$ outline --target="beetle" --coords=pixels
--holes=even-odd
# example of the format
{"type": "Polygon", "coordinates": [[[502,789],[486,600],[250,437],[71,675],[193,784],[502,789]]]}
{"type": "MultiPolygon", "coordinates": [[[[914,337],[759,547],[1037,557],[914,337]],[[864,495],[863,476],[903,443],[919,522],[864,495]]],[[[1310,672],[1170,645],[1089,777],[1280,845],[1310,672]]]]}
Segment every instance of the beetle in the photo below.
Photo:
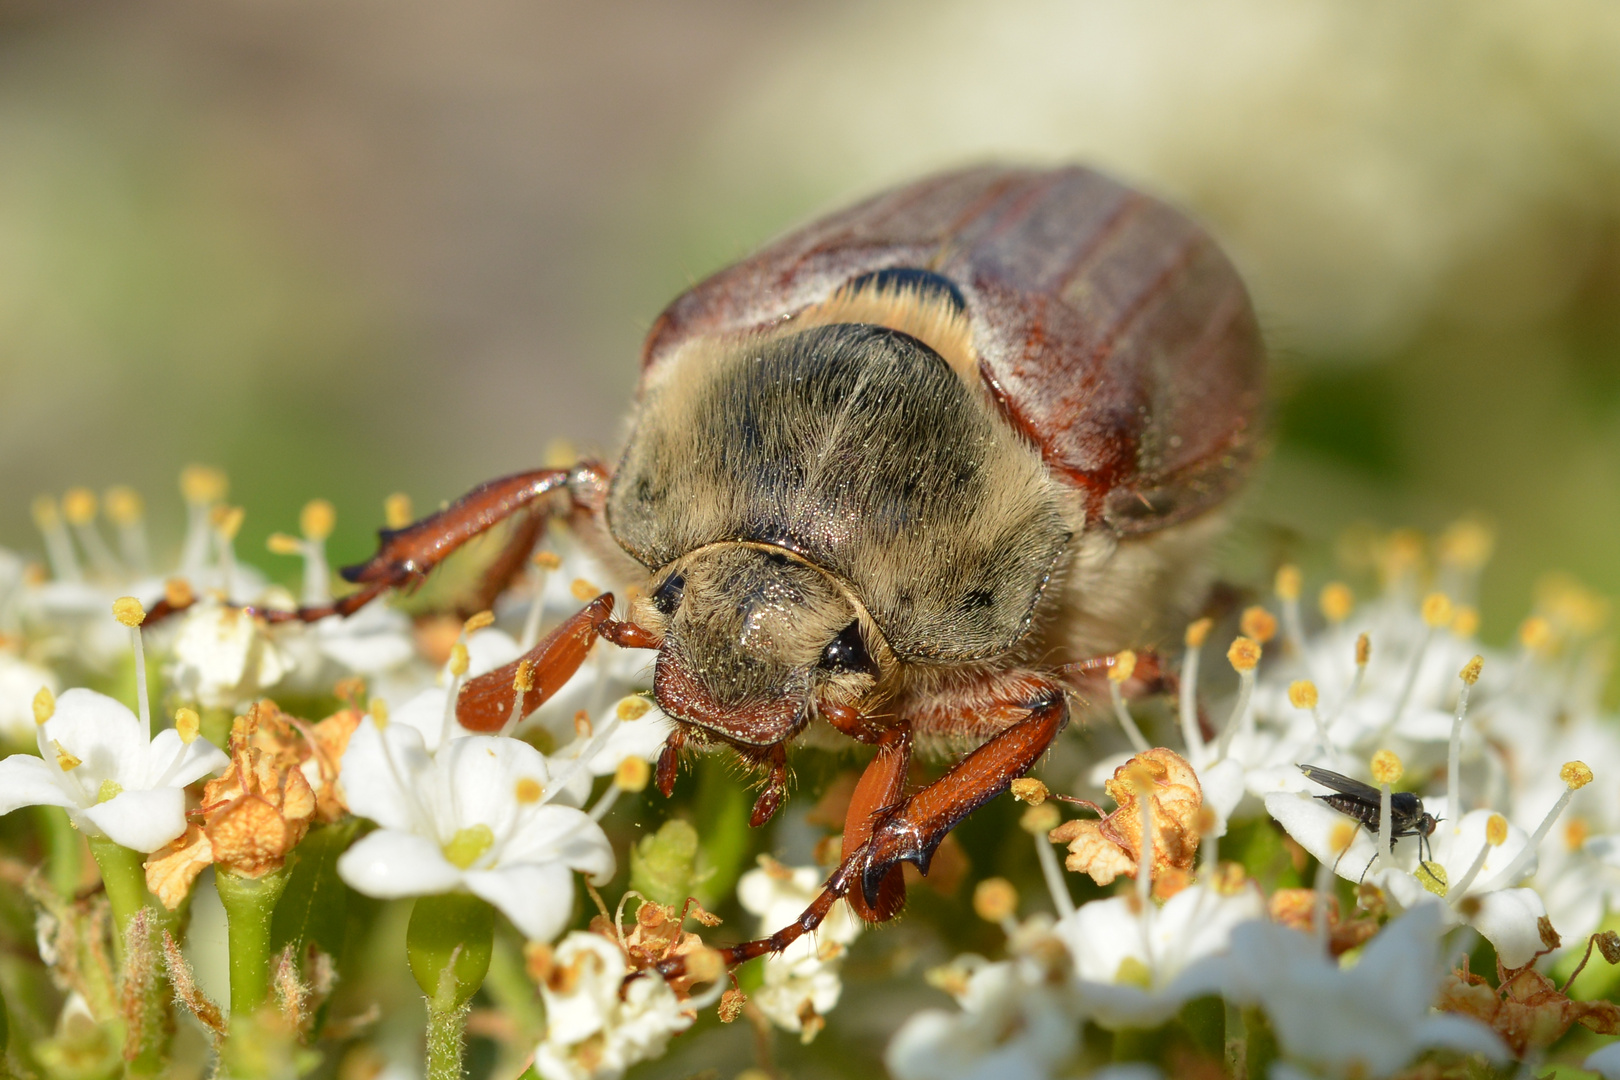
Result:
{"type": "Polygon", "coordinates": [[[659,315],[646,339],[628,436],[616,461],[534,470],[492,481],[413,525],[380,533],[376,556],[342,574],[359,589],[327,607],[267,616],[310,619],[352,612],[385,590],[414,585],[458,546],[516,514],[523,522],[497,566],[492,592],[521,565],[546,513],[561,513],[634,592],[616,618],[612,593],[596,598],[517,663],[467,682],[456,705],[462,725],[483,732],[537,706],[580,666],[594,638],[657,651],[653,693],[676,727],[655,768],[659,789],[672,792],[684,746],[726,745],[765,774],[750,824],[767,822],[785,797],[788,744],[807,732],[838,733],[876,748],[855,789],[845,824],[842,861],[801,919],[770,937],[724,950],[732,964],[787,947],[845,897],[866,921],[889,919],[904,902],[903,862],[924,870],[947,832],[1035,764],[1070,718],[1069,688],[1084,659],[1146,642],[1199,605],[1209,583],[1205,554],[1230,515],[1230,501],[1263,448],[1264,349],[1251,302],[1236,271],[1208,235],[1175,209],[1084,167],[1033,169],[985,166],[937,174],[877,195],[793,232],[683,293],[659,315]],[[960,754],[939,779],[908,792],[905,779],[913,752],[960,754]],[[532,689],[513,688],[518,663],[529,665],[532,689]]]}

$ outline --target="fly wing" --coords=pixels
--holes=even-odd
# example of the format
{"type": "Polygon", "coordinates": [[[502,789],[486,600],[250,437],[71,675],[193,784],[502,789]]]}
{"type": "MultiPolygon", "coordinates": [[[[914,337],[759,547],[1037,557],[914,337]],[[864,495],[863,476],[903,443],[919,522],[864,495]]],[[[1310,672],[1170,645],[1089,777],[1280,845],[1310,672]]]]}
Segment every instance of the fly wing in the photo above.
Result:
{"type": "MultiPolygon", "coordinates": [[[[1360,800],[1368,801],[1374,806],[1381,806],[1381,793],[1379,789],[1363,782],[1326,769],[1311,765],[1299,764],[1298,767],[1308,779],[1341,794],[1360,800]]],[[[1395,808],[1392,799],[1392,819],[1395,815],[1395,808]]]]}
{"type": "Polygon", "coordinates": [[[917,268],[949,278],[966,302],[983,380],[1009,421],[1039,447],[1049,468],[1084,493],[1088,512],[1123,533],[1152,532],[1215,506],[1239,483],[1259,450],[1264,360],[1257,323],[1242,281],[1208,235],[1177,211],[1093,171],[1076,167],[1048,170],[981,167],[938,175],[892,190],[800,229],[682,294],[657,320],[644,346],[643,363],[652,366],[695,336],[744,333],[780,324],[856,278],[886,269],[917,268]]]}

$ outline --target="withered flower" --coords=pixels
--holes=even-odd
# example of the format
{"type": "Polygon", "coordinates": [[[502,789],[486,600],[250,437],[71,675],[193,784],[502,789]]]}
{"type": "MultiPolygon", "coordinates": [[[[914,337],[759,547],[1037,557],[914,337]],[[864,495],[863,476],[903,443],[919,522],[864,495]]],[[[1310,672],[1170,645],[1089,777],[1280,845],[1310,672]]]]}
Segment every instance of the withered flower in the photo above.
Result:
{"type": "Polygon", "coordinates": [[[147,886],[171,909],[177,908],[202,870],[211,863],[247,878],[257,878],[282,867],[287,853],[303,839],[317,810],[316,796],[302,770],[304,738],[271,701],[257,703],[233,724],[230,742],[230,766],[223,775],[205,785],[200,822],[192,821],[183,835],[155,853],[146,863],[147,886]]]}
{"type": "Polygon", "coordinates": [[[1449,972],[1441,986],[1437,1007],[1444,1011],[1471,1016],[1490,1026],[1519,1058],[1557,1042],[1577,1021],[1600,1035],[1620,1034],[1620,1007],[1609,1001],[1574,1001],[1549,978],[1529,966],[1506,973],[1499,987],[1494,990],[1484,978],[1462,969],[1449,972]]]}
{"type": "MultiPolygon", "coordinates": [[[[1295,888],[1279,888],[1270,896],[1268,903],[1268,913],[1272,920],[1306,933],[1314,932],[1317,893],[1313,889],[1295,888]]],[[[1326,899],[1329,946],[1333,956],[1339,956],[1362,945],[1376,933],[1379,927],[1378,920],[1373,918],[1342,919],[1337,896],[1330,896],[1326,899]]]]}
{"type": "Polygon", "coordinates": [[[1203,792],[1192,766],[1169,749],[1155,748],[1137,755],[1119,768],[1104,786],[1119,808],[1099,820],[1070,820],[1049,832],[1049,840],[1070,846],[1064,865],[1072,871],[1087,873],[1099,885],[1111,884],[1119,875],[1136,877],[1142,834],[1140,801],[1128,777],[1136,769],[1151,778],[1152,860],[1156,886],[1161,890],[1183,883],[1193,866],[1199,839],[1198,821],[1203,792]]]}

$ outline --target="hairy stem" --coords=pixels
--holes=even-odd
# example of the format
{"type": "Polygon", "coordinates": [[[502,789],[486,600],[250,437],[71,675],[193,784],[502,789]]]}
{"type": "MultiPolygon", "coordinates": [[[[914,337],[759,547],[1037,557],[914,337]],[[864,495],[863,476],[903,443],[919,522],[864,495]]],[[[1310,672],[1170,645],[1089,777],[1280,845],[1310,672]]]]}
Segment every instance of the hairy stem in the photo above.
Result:
{"type": "Polygon", "coordinates": [[[466,1003],[441,1008],[429,997],[428,1005],[426,1070],[425,1080],[462,1080],[462,1056],[466,1018],[470,1010],[470,1004],[466,1003]]]}

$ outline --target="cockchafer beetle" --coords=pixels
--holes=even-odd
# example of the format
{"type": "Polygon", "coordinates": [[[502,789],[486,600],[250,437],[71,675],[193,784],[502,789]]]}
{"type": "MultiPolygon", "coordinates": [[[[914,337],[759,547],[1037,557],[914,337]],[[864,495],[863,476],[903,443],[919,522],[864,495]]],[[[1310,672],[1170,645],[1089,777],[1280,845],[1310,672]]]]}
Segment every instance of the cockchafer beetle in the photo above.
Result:
{"type": "Polygon", "coordinates": [[[684,293],[657,318],[646,340],[629,434],[617,463],[541,469],[491,481],[414,525],[381,533],[377,555],[343,574],[360,588],[331,606],[267,616],[308,619],[352,612],[385,590],[414,584],[460,545],[513,515],[523,515],[494,576],[496,589],[520,567],[561,492],[572,524],[620,574],[635,598],[616,619],[612,594],[597,597],[532,651],[533,690],[514,690],[515,664],[469,681],[456,704],[461,724],[483,732],[537,706],[579,667],[595,634],[625,647],[657,649],[653,694],[677,726],[656,767],[657,786],[671,793],[683,744],[724,743],[768,774],[750,823],[763,825],[784,798],[787,744],[808,729],[828,727],[876,748],[847,810],[841,862],[803,916],[773,936],[726,949],[730,963],[779,950],[816,926],[840,896],[869,922],[891,918],[904,902],[903,861],[926,871],[937,845],[964,816],[1005,789],[1040,758],[1070,716],[1066,688],[1084,658],[1147,642],[1202,601],[1208,582],[1203,555],[1224,524],[1228,502],[1261,450],[1264,354],[1251,302],[1233,267],[1204,232],[1171,207],[1082,167],[1035,170],[988,166],[944,173],[878,195],[790,234],[684,293]],[[968,748],[934,783],[905,790],[912,752],[968,748]]]}

